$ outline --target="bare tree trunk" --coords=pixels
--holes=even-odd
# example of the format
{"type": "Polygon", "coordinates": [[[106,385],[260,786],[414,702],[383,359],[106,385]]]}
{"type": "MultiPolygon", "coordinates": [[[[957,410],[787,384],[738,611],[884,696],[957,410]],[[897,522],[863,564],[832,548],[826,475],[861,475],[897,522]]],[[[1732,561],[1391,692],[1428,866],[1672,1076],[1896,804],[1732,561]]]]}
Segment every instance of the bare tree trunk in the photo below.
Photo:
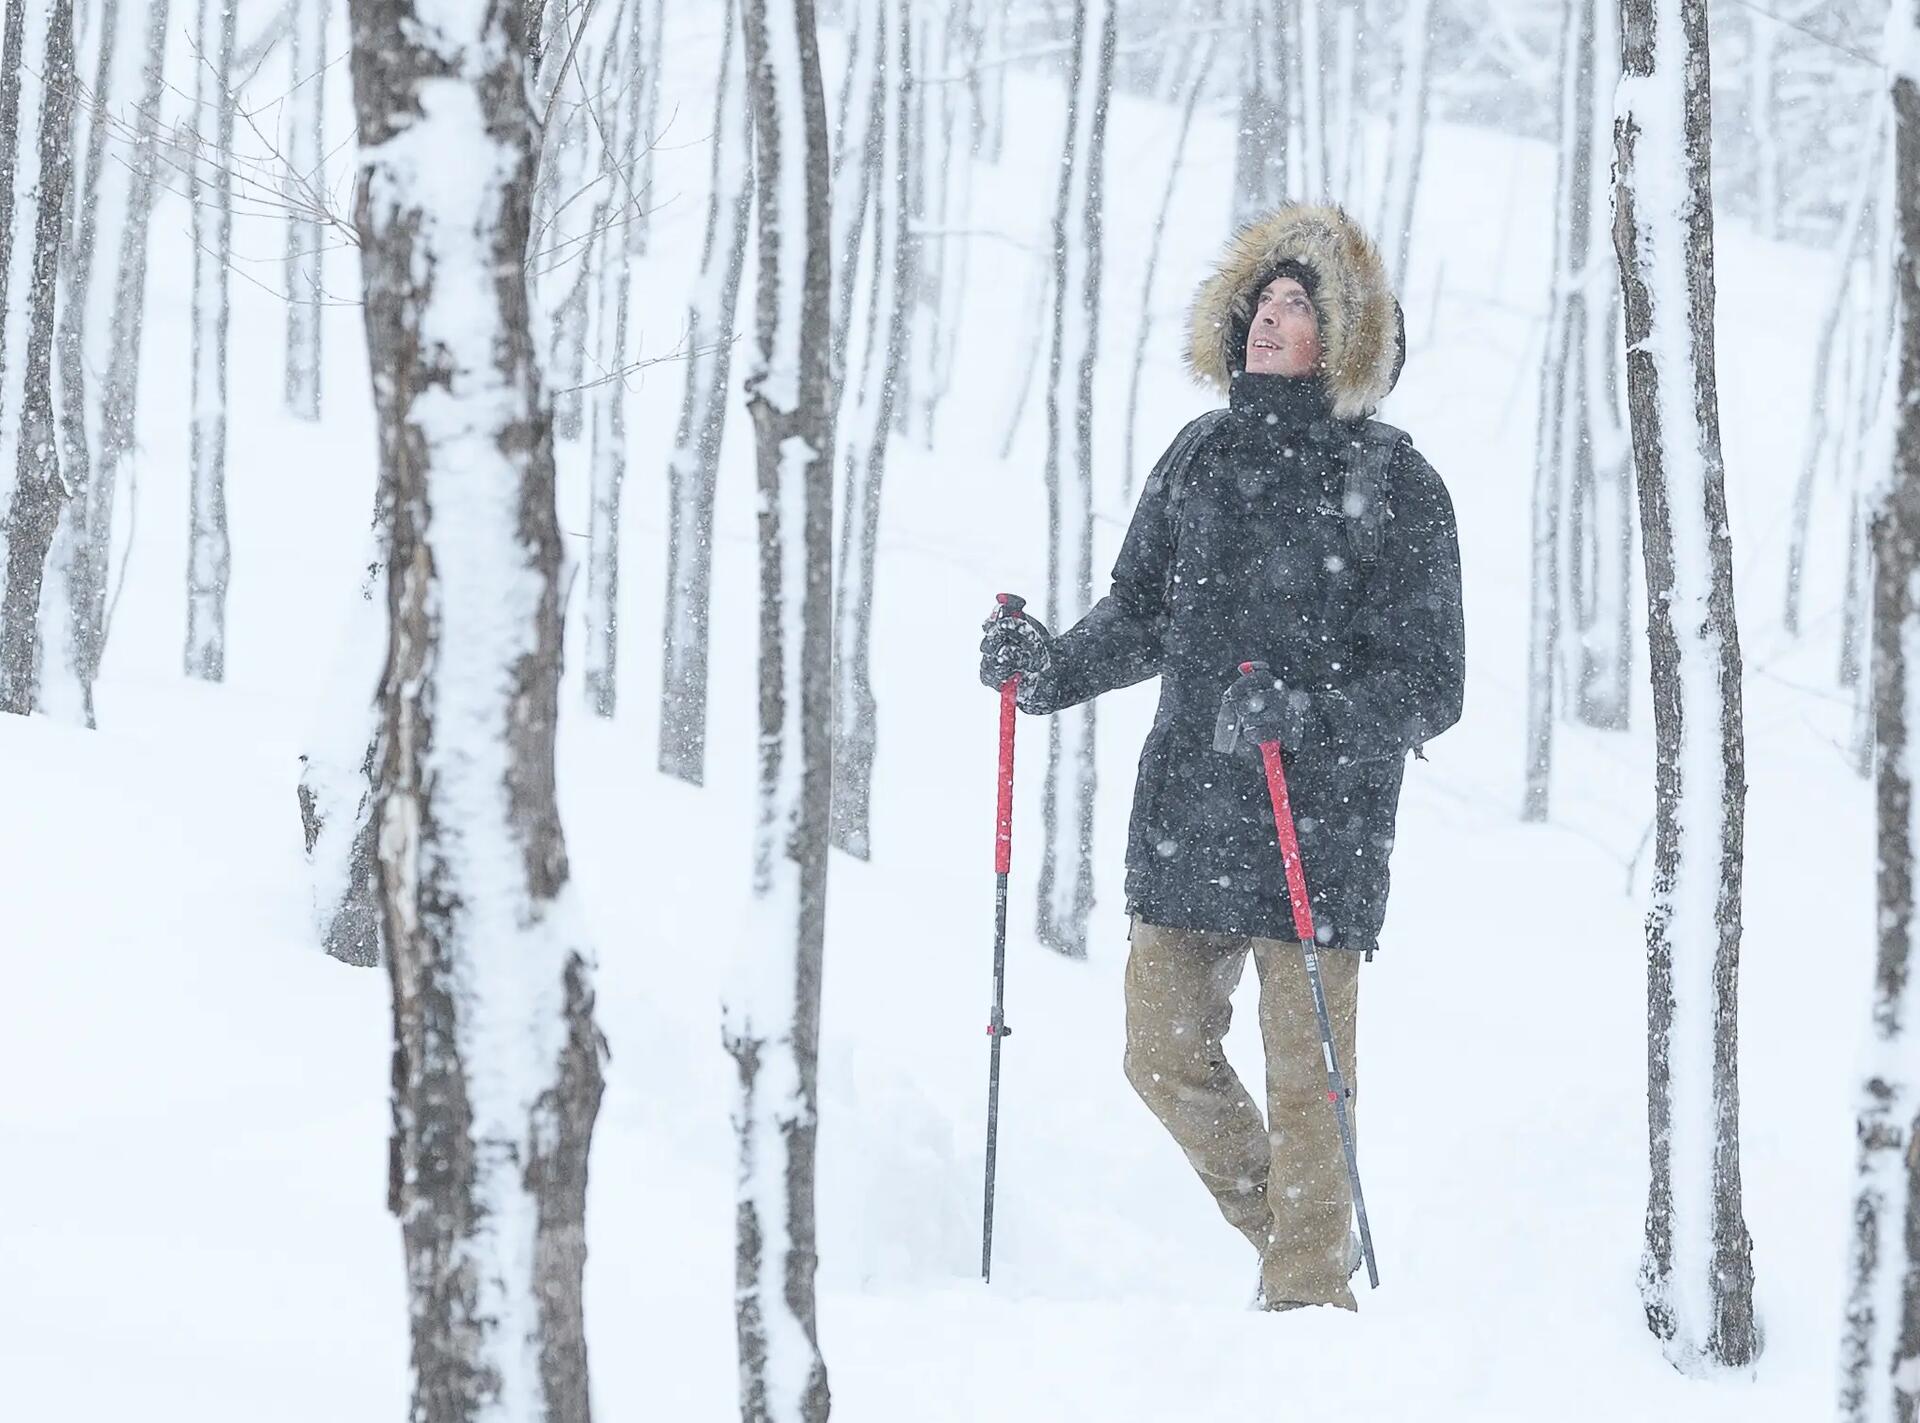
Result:
{"type": "Polygon", "coordinates": [[[1610,206],[1613,95],[1618,79],[1618,53],[1604,38],[1617,34],[1616,0],[1592,0],[1593,71],[1586,95],[1590,110],[1584,171],[1589,236],[1578,276],[1585,295],[1583,368],[1585,453],[1576,467],[1578,478],[1570,491],[1572,602],[1576,622],[1578,663],[1572,707],[1580,722],[1597,729],[1624,730],[1630,724],[1632,636],[1630,612],[1634,505],[1630,437],[1620,394],[1624,344],[1617,267],[1605,259],[1610,206]]]}
{"type": "Polygon", "coordinates": [[[860,352],[858,385],[839,435],[845,476],[835,609],[835,667],[832,844],[859,859],[868,859],[871,851],[871,785],[877,742],[877,707],[871,684],[871,637],[875,600],[875,569],[881,493],[897,376],[906,354],[910,293],[907,148],[911,19],[907,0],[896,0],[892,20],[876,9],[869,58],[882,106],[876,143],[870,157],[874,244],[865,332],[860,352]]]}
{"type": "Polygon", "coordinates": [[[1876,127],[1870,155],[1862,166],[1841,225],[1833,269],[1825,289],[1822,322],[1812,361],[1813,385],[1806,448],[1796,486],[1788,548],[1783,627],[1791,635],[1800,633],[1805,559],[1810,529],[1814,488],[1819,473],[1826,467],[1836,434],[1831,411],[1847,405],[1845,382],[1832,379],[1840,363],[1833,358],[1852,292],[1854,271],[1861,253],[1866,250],[1869,225],[1878,223],[1876,204],[1885,176],[1884,153],[1885,127],[1876,127]]]}
{"type": "Polygon", "coordinates": [[[471,1423],[496,1418],[588,1423],[590,1406],[581,1296],[588,1155],[602,1084],[589,955],[567,887],[568,865],[554,795],[554,742],[561,660],[560,551],[549,413],[536,363],[525,268],[536,145],[527,95],[523,0],[415,10],[412,0],[352,0],[354,84],[363,156],[358,218],[386,507],[391,511],[390,651],[384,684],[379,854],[396,1030],[390,1206],[401,1219],[410,1288],[412,1417],[422,1423],[471,1423]]]}
{"type": "Polygon", "coordinates": [[[12,486],[0,522],[6,533],[5,591],[0,594],[0,711],[27,715],[34,703],[38,656],[37,621],[48,556],[65,498],[54,406],[55,326],[60,242],[72,165],[70,113],[74,88],[73,18],[70,0],[7,0],[0,97],[0,189],[6,209],[0,213],[0,441],[0,479],[11,470],[12,486]]]}
{"type": "Polygon", "coordinates": [[[1275,207],[1289,194],[1288,66],[1285,48],[1284,7],[1266,0],[1239,0],[1238,21],[1246,27],[1240,48],[1241,82],[1235,154],[1232,221],[1237,229],[1275,207]]]}
{"type": "Polygon", "coordinates": [[[292,214],[286,225],[287,338],[285,393],[288,411],[300,419],[317,420],[320,414],[321,356],[321,315],[324,292],[323,261],[324,238],[322,225],[301,196],[303,186],[324,190],[324,103],[328,12],[332,0],[293,0],[293,22],[291,27],[288,162],[291,169],[292,214]]]}
{"type": "Polygon", "coordinates": [[[833,270],[835,287],[831,368],[836,388],[844,382],[862,247],[878,162],[886,93],[885,76],[873,58],[885,20],[882,15],[883,0],[860,0],[852,18],[854,26],[840,122],[836,129],[831,173],[832,191],[833,270]]]}
{"type": "Polygon", "coordinates": [[[639,156],[639,95],[630,78],[638,69],[642,18],[637,3],[623,3],[606,14],[600,90],[607,93],[616,72],[629,80],[618,104],[608,105],[600,136],[602,194],[595,206],[594,229],[600,236],[588,251],[596,256],[596,309],[593,326],[597,372],[588,394],[591,415],[589,552],[586,606],[585,686],[588,704],[597,716],[612,718],[617,706],[618,637],[621,503],[626,466],[626,360],[630,311],[631,249],[621,225],[632,217],[631,182],[639,156]]]}
{"type": "Polygon", "coordinates": [[[1737,1024],[1745,779],[1740,656],[1714,372],[1714,305],[1706,0],[1622,0],[1623,79],[1618,100],[1615,239],[1625,300],[1629,393],[1647,582],[1657,757],[1655,875],[1648,930],[1650,1180],[1641,1286],[1648,1322],[1674,1366],[1686,1372],[1749,1365],[1761,1350],[1753,1308],[1751,1241],[1743,1217],[1740,1165],[1737,1024]]]}
{"type": "Polygon", "coordinates": [[[758,274],[755,362],[746,384],[757,442],[760,548],[759,821],[755,839],[754,930],[726,999],[724,1038],[740,1074],[733,1115],[739,1149],[735,1297],[743,1423],[824,1423],[830,1395],[816,1326],[814,1169],[817,1132],[817,1066],[831,790],[832,648],[831,610],[832,440],[829,380],[831,269],[827,135],[812,0],[745,0],[743,26],[755,132],[758,274]]]}
{"type": "Polygon", "coordinates": [[[125,182],[103,173],[120,19],[119,0],[90,0],[83,21],[76,20],[75,80],[87,76],[92,101],[72,105],[70,149],[73,155],[61,246],[54,377],[61,432],[61,471],[66,490],[48,556],[38,612],[40,649],[35,706],[42,714],[89,728],[95,723],[90,678],[95,631],[86,624],[80,590],[86,578],[91,448],[98,426],[98,394],[87,379],[91,362],[105,354],[103,337],[112,309],[96,295],[91,281],[95,248],[112,244],[125,220],[125,182]]]}
{"type": "Polygon", "coordinates": [[[1897,125],[1895,276],[1897,397],[1893,402],[1891,479],[1874,518],[1873,712],[1878,820],[1878,938],[1874,992],[1858,1107],[1856,1175],[1848,1288],[1841,1345],[1841,1423],[1911,1423],[1920,1418],[1920,1107],[1916,1107],[1915,1037],[1920,1028],[1920,973],[1915,972],[1917,862],[1920,849],[1914,731],[1920,712],[1920,551],[1920,71],[1920,2],[1898,0],[1887,36],[1905,63],[1894,66],[1892,86],[1897,125]]]}
{"type": "Polygon", "coordinates": [[[1208,41],[1202,55],[1195,46],[1174,147],[1150,243],[1143,282],[1139,322],[1130,374],[1126,421],[1126,440],[1123,461],[1123,499],[1132,502],[1135,471],[1135,436],[1140,385],[1153,324],[1153,293],[1165,229],[1183,164],[1194,115],[1218,48],[1217,36],[1208,41]]]}
{"type": "MultiPolygon", "coordinates": [[[[1098,352],[1105,133],[1114,59],[1116,21],[1113,0],[1076,0],[1071,89],[1054,227],[1054,307],[1048,382],[1048,447],[1046,469],[1049,516],[1048,617],[1053,627],[1068,628],[1092,606],[1093,512],[1093,379],[1098,352]]],[[[1048,768],[1043,790],[1043,854],[1038,883],[1037,938],[1067,957],[1085,958],[1093,892],[1091,859],[1096,772],[1094,704],[1090,701],[1048,718],[1048,768]]]]}
{"type": "MultiPolygon", "coordinates": [[[[158,192],[157,153],[161,105],[165,89],[164,59],[170,14],[170,0],[150,0],[144,11],[130,5],[121,13],[146,19],[139,103],[134,120],[131,153],[111,158],[101,181],[126,184],[125,221],[117,236],[117,263],[110,323],[101,326],[108,345],[103,358],[90,362],[91,370],[103,370],[94,462],[86,492],[85,537],[80,573],[72,580],[76,641],[82,661],[82,679],[90,691],[98,676],[109,631],[108,585],[112,559],[113,519],[122,465],[132,458],[135,447],[139,366],[143,345],[150,218],[158,192]]],[[[101,239],[111,242],[103,225],[101,239]]]]}
{"type": "Polygon", "coordinates": [[[1387,164],[1380,233],[1390,259],[1395,288],[1405,293],[1409,267],[1410,241],[1424,150],[1431,65],[1430,25],[1432,0],[1406,0],[1399,32],[1400,70],[1387,164]]]}
{"type": "Polygon", "coordinates": [[[645,256],[651,232],[653,166],[664,58],[663,37],[666,0],[639,0],[643,14],[635,19],[633,60],[628,69],[628,84],[638,86],[636,94],[634,148],[637,158],[628,170],[632,187],[638,198],[626,231],[629,256],[645,256]]]}
{"type": "Polygon", "coordinates": [[[231,566],[225,487],[227,443],[227,359],[229,334],[234,108],[231,84],[236,12],[229,0],[199,0],[196,37],[196,128],[190,197],[194,250],[192,288],[192,360],[190,440],[191,492],[187,633],[183,659],[187,675],[216,683],[224,679],[226,600],[231,566]],[[211,138],[200,130],[211,123],[211,138]]]}
{"type": "Polygon", "coordinates": [[[675,445],[669,458],[668,561],[664,621],[659,770],[697,785],[703,781],[706,737],[711,559],[715,486],[727,408],[729,370],[751,202],[752,154],[737,6],[730,5],[717,84],[710,194],[701,267],[688,308],[687,325],[690,358],[675,445]]]}
{"type": "Polygon", "coordinates": [[[1593,0],[1568,0],[1561,28],[1555,241],[1545,359],[1541,383],[1531,525],[1525,784],[1522,820],[1543,822],[1549,815],[1553,739],[1566,599],[1567,519],[1570,489],[1590,474],[1585,382],[1587,305],[1584,285],[1591,235],[1589,167],[1595,44],[1593,0]]]}
{"type": "Polygon", "coordinates": [[[1291,0],[1297,37],[1296,60],[1299,83],[1300,143],[1297,150],[1299,194],[1308,201],[1325,201],[1328,196],[1328,170],[1327,57],[1326,32],[1323,26],[1323,0],[1291,0]]]}

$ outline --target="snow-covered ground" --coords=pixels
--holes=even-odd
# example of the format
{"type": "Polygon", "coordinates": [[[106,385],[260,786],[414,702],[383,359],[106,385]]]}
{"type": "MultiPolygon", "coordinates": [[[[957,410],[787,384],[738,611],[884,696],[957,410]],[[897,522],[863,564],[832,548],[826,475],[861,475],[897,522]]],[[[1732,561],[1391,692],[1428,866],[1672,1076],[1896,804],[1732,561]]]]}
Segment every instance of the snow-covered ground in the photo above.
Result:
{"type": "MultiPolygon", "coordinates": [[[[1677,1377],[1642,1324],[1635,1287],[1645,1170],[1642,914],[1652,765],[1643,673],[1629,736],[1559,729],[1552,825],[1519,825],[1527,506],[1550,235],[1551,158],[1545,146],[1451,127],[1431,135],[1416,227],[1407,370],[1389,408],[1446,477],[1459,510],[1468,597],[1468,713],[1409,775],[1383,956],[1363,975],[1361,1156],[1384,1283],[1358,1313],[1247,1314],[1255,1264],[1120,1074],[1123,825],[1151,687],[1102,702],[1096,936],[1090,963],[1059,962],[1031,940],[1040,724],[1023,724],[994,1284],[977,1282],[991,926],[993,699],[974,682],[976,626],[998,589],[1039,594],[1044,582],[1043,410],[1032,401],[1006,461],[998,450],[1035,326],[1030,261],[1051,212],[1059,86],[1016,80],[1007,159],[976,182],[974,245],[958,373],[931,451],[896,443],[888,474],[874,629],[881,735],[871,864],[835,859],[830,897],[820,1136],[821,1332],[838,1418],[881,1422],[1335,1417],[1364,1420],[1808,1420],[1831,1409],[1851,1157],[1851,1073],[1866,1017],[1871,915],[1869,790],[1846,766],[1850,704],[1831,686],[1844,530],[1827,499],[1803,644],[1779,632],[1777,606],[1822,258],[1721,231],[1721,391],[1747,672],[1749,807],[1741,1022],[1745,1176],[1767,1350],[1751,1377],[1703,1383],[1677,1377]]],[[[386,1213],[387,980],[314,950],[293,790],[353,591],[373,489],[372,417],[356,310],[328,310],[325,424],[290,422],[279,408],[282,315],[269,291],[236,282],[229,683],[209,688],[183,680],[187,214],[173,199],[159,211],[133,557],[100,688],[100,731],[0,720],[0,1417],[23,1420],[327,1420],[399,1417],[405,1408],[406,1315],[397,1225],[386,1213]]],[[[575,877],[600,950],[600,1016],[613,1048],[593,1159],[587,1308],[599,1416],[717,1421],[735,1415],[731,1287],[732,1158],[718,981],[741,922],[750,851],[754,563],[747,426],[730,424],[719,521],[709,785],[697,791],[653,771],[666,450],[681,393],[677,365],[646,370],[631,399],[621,714],[609,724],[587,716],[574,657],[563,702],[562,803],[575,877]]],[[[1110,129],[1107,302],[1097,413],[1104,568],[1121,528],[1122,412],[1146,247],[1174,127],[1168,110],[1123,99],[1110,129]]],[[[703,217],[712,27],[677,10],[654,253],[639,269],[635,322],[648,353],[676,344],[703,217]]],[[[1178,363],[1183,304],[1224,231],[1232,143],[1223,118],[1201,119],[1167,246],[1139,435],[1144,460],[1204,401],[1178,363]]],[[[585,558],[580,449],[569,450],[562,523],[585,558]]],[[[255,222],[237,240],[270,285],[278,233],[255,222]]],[[[1244,1074],[1258,1073],[1258,1040],[1243,1026],[1229,1045],[1244,1074]]],[[[350,292],[357,264],[332,253],[330,285],[350,292]]],[[[341,65],[331,112],[349,113],[341,65]]]]}

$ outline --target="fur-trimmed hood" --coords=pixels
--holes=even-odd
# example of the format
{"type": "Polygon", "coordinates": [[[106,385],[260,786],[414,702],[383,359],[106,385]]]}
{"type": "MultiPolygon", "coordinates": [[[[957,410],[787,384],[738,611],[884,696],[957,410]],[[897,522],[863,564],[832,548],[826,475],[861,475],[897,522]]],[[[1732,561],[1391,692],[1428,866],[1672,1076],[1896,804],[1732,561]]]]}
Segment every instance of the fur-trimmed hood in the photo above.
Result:
{"type": "Polygon", "coordinates": [[[1226,393],[1234,371],[1243,365],[1246,336],[1262,279],[1276,264],[1291,259],[1311,268],[1318,281],[1313,297],[1321,329],[1324,372],[1335,418],[1347,420],[1368,416],[1395,386],[1404,356],[1404,331],[1401,313],[1381,254],[1357,224],[1341,207],[1294,203],[1245,225],[1228,244],[1211,275],[1201,286],[1191,309],[1188,362],[1196,377],[1226,393]]]}

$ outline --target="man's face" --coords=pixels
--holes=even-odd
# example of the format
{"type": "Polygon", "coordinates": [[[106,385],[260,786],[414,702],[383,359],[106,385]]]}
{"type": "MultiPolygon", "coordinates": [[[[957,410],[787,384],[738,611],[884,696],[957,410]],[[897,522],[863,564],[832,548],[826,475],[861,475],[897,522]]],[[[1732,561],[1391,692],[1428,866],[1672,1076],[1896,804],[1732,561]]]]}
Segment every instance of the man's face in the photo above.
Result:
{"type": "Polygon", "coordinates": [[[1311,300],[1299,280],[1281,275],[1266,285],[1260,293],[1250,327],[1245,364],[1246,372],[1294,377],[1307,376],[1317,369],[1321,354],[1317,317],[1311,300]]]}

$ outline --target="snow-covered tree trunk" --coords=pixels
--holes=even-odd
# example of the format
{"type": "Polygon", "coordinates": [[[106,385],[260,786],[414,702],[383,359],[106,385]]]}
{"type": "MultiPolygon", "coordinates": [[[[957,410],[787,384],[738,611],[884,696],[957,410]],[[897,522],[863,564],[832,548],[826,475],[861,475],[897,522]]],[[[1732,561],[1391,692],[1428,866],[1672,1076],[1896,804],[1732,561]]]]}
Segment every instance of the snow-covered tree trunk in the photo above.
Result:
{"type": "Polygon", "coordinates": [[[1406,291],[1412,227],[1424,150],[1431,65],[1431,0],[1406,0],[1398,33],[1399,77],[1391,126],[1379,230],[1397,290],[1406,291]]]}
{"type": "Polygon", "coordinates": [[[290,170],[290,217],[286,224],[286,336],[285,397],[289,412],[306,421],[319,419],[324,230],[304,193],[310,189],[324,190],[324,98],[327,64],[327,26],[332,0],[292,0],[288,104],[289,128],[286,156],[290,170]]]}
{"type": "MultiPolygon", "coordinates": [[[[1054,298],[1047,391],[1048,435],[1046,469],[1049,522],[1047,616],[1051,627],[1067,629],[1091,608],[1093,581],[1093,380],[1099,346],[1105,133],[1114,61],[1116,22],[1113,0],[1075,0],[1072,81],[1053,230],[1054,298]]],[[[1042,943],[1072,958],[1085,957],[1092,900],[1092,835],[1096,777],[1094,704],[1090,701],[1048,718],[1048,766],[1043,791],[1043,851],[1038,883],[1037,935],[1042,943]]]]}
{"type": "Polygon", "coordinates": [[[414,0],[351,0],[353,74],[362,158],[357,214],[386,507],[391,511],[390,649],[384,681],[378,855],[396,1028],[390,1206],[401,1219],[410,1293],[412,1418],[433,1423],[586,1423],[591,1415],[581,1297],[588,1152],[603,1085],[589,955],[568,889],[568,865],[554,795],[554,744],[562,641],[561,566],[549,411],[537,367],[525,268],[536,152],[525,61],[522,0],[422,6],[414,0]]]}
{"type": "Polygon", "coordinates": [[[0,444],[0,486],[8,491],[0,516],[6,544],[5,584],[0,596],[0,711],[26,715],[33,709],[38,658],[38,613],[49,554],[67,492],[62,476],[54,400],[58,258],[72,165],[70,113],[75,89],[72,0],[6,0],[4,49],[0,49],[0,248],[0,444]]]}
{"type": "Polygon", "coordinates": [[[733,1118],[739,1151],[735,1300],[742,1423],[823,1423],[830,1412],[826,1368],[819,1349],[815,1306],[816,1240],[814,1194],[818,1052],[831,790],[832,658],[832,414],[829,375],[831,266],[826,118],[812,0],[743,0],[746,62],[755,131],[758,279],[754,365],[746,384],[756,436],[760,551],[759,782],[751,925],[725,998],[724,1038],[739,1071],[733,1118]]]}
{"type": "Polygon", "coordinates": [[[100,223],[96,239],[103,253],[116,261],[113,283],[99,288],[103,300],[111,293],[111,320],[89,325],[86,342],[88,372],[105,375],[97,383],[100,424],[94,434],[92,467],[86,490],[85,539],[79,574],[70,581],[83,683],[90,689],[98,675],[109,630],[108,584],[112,558],[114,515],[122,468],[134,454],[140,358],[143,350],[150,218],[159,191],[158,154],[161,103],[166,92],[164,62],[171,9],[169,0],[150,0],[145,8],[119,0],[122,25],[144,24],[144,40],[136,47],[137,32],[125,35],[115,61],[116,75],[125,64],[127,78],[108,82],[108,97],[133,89],[137,64],[139,94],[129,151],[110,154],[101,176],[100,223]],[[124,202],[124,220],[115,234],[108,219],[124,202]],[[125,198],[108,199],[105,189],[124,184],[125,198]]]}
{"type": "Polygon", "coordinates": [[[632,98],[629,120],[633,125],[631,149],[637,156],[627,171],[632,189],[638,200],[627,221],[627,246],[630,257],[646,255],[651,229],[654,146],[657,133],[663,65],[664,18],[667,0],[636,0],[642,12],[633,19],[632,57],[626,72],[632,98]]]}
{"type": "Polygon", "coordinates": [[[1650,1178],[1641,1287],[1648,1322],[1674,1366],[1688,1372],[1748,1365],[1759,1353],[1750,1240],[1743,1214],[1740,1170],[1737,1019],[1745,781],[1740,656],[1715,383],[1707,0],[1621,0],[1623,75],[1617,96],[1615,240],[1625,301],[1629,402],[1646,573],[1657,759],[1655,873],[1647,924],[1650,1178]]]}
{"type": "Polygon", "coordinates": [[[617,706],[621,502],[626,466],[626,356],[630,318],[631,248],[622,229],[632,218],[638,192],[630,186],[639,156],[640,93],[631,80],[638,67],[642,19],[633,0],[609,11],[604,72],[626,76],[620,103],[608,105],[601,123],[602,189],[593,223],[602,236],[595,246],[596,309],[593,323],[596,375],[588,393],[591,416],[589,463],[590,507],[586,616],[585,682],[587,702],[596,715],[611,719],[617,706]]]}
{"type": "Polygon", "coordinates": [[[844,473],[834,619],[835,668],[832,843],[845,852],[866,860],[871,848],[870,810],[872,775],[877,743],[877,707],[871,684],[871,641],[880,501],[897,375],[905,357],[910,285],[907,191],[910,154],[904,139],[909,115],[910,19],[908,0],[894,0],[892,17],[876,6],[870,60],[882,106],[871,165],[873,253],[869,268],[867,310],[857,360],[858,377],[837,431],[844,473]]]}
{"type": "Polygon", "coordinates": [[[1294,14],[1295,55],[1300,121],[1296,169],[1299,196],[1309,201],[1325,201],[1328,196],[1328,122],[1327,101],[1328,59],[1323,7],[1327,0],[1288,0],[1294,14]]]}
{"type": "Polygon", "coordinates": [[[1549,815],[1553,740],[1565,606],[1566,515],[1570,485],[1580,479],[1591,452],[1586,439],[1586,316],[1585,272],[1592,233],[1589,178],[1595,38],[1593,0],[1568,0],[1561,27],[1558,102],[1556,221],[1545,363],[1542,370],[1530,538],[1530,608],[1526,671],[1527,695],[1523,821],[1543,822],[1549,815]]]}
{"type": "Polygon", "coordinates": [[[191,299],[190,536],[187,580],[188,610],[184,663],[187,675],[218,683],[224,678],[226,598],[231,565],[225,489],[228,412],[229,275],[232,259],[232,186],[235,107],[231,87],[236,11],[230,0],[198,0],[195,42],[195,134],[189,196],[194,250],[191,299]]]}
{"type": "Polygon", "coordinates": [[[729,396],[728,381],[752,196],[752,152],[737,5],[729,5],[715,100],[710,191],[701,266],[687,307],[687,338],[690,354],[676,438],[668,462],[668,525],[659,757],[660,771],[698,785],[703,781],[707,714],[709,626],[715,487],[729,396]]]}
{"type": "Polygon", "coordinates": [[[1834,447],[1846,422],[1834,417],[1849,406],[1848,362],[1835,356],[1851,350],[1851,337],[1842,338],[1854,292],[1854,275],[1863,252],[1867,250],[1869,227],[1877,228],[1881,186],[1886,182],[1885,128],[1876,128],[1870,156],[1861,168],[1840,225],[1831,271],[1822,293],[1822,322],[1810,362],[1813,384],[1805,449],[1793,501],[1786,565],[1783,628],[1796,637],[1801,629],[1804,573],[1812,516],[1813,495],[1818,476],[1834,463],[1834,447]]]}
{"type": "Polygon", "coordinates": [[[1330,89],[1326,102],[1328,130],[1328,167],[1326,193],[1333,201],[1351,206],[1359,189],[1359,169],[1365,157],[1364,133],[1357,119],[1362,80],[1359,45],[1363,0],[1339,0],[1333,10],[1331,34],[1331,62],[1327,77],[1330,89]]]}
{"type": "Polygon", "coordinates": [[[551,0],[545,14],[547,35],[536,83],[536,120],[543,122],[535,217],[529,255],[537,312],[547,328],[546,375],[554,396],[555,435],[567,441],[579,440],[585,432],[585,377],[590,301],[590,254],[595,244],[594,203],[587,191],[590,174],[598,177],[598,135],[591,120],[601,103],[584,76],[598,72],[598,8],[573,0],[551,0]]]}
{"type": "Polygon", "coordinates": [[[54,378],[61,433],[61,471],[66,490],[48,555],[38,614],[40,648],[35,707],[43,714],[86,727],[94,724],[90,667],[97,662],[97,629],[89,622],[82,592],[87,580],[92,449],[100,427],[98,390],[88,375],[106,366],[106,338],[112,317],[110,286],[93,284],[94,253],[101,247],[113,248],[124,225],[127,166],[119,154],[112,155],[113,173],[106,172],[117,54],[122,47],[120,0],[89,0],[75,22],[75,79],[91,91],[85,103],[76,95],[71,117],[72,170],[61,244],[54,378]]]}
{"type": "Polygon", "coordinates": [[[1244,28],[1240,44],[1240,96],[1234,160],[1232,223],[1237,228],[1274,208],[1289,193],[1288,86],[1289,63],[1283,48],[1283,9],[1269,0],[1238,0],[1236,22],[1244,28]]]}
{"type": "Polygon", "coordinates": [[[1587,152],[1581,175],[1587,191],[1586,212],[1589,233],[1577,278],[1583,290],[1583,437],[1587,446],[1569,490],[1569,583],[1578,649],[1571,708],[1582,723],[1599,729],[1625,730],[1631,706],[1631,597],[1633,514],[1631,443],[1622,402],[1621,373],[1624,346],[1617,267],[1606,259],[1612,152],[1611,118],[1619,55],[1608,39],[1617,32],[1616,0],[1585,0],[1592,5],[1593,70],[1585,93],[1592,112],[1586,127],[1587,152]]]}
{"type": "Polygon", "coordinates": [[[835,294],[831,368],[836,387],[844,382],[863,241],[878,165],[887,87],[879,56],[886,52],[878,37],[887,23],[883,15],[883,0],[859,0],[853,13],[843,110],[836,131],[831,168],[833,191],[831,216],[835,294]]]}
{"type": "Polygon", "coordinates": [[[1218,49],[1218,35],[1209,39],[1202,53],[1198,45],[1190,47],[1185,99],[1179,103],[1180,119],[1145,264],[1138,327],[1132,359],[1126,414],[1126,434],[1122,472],[1124,501],[1132,503],[1135,477],[1135,438],[1140,387],[1154,323],[1153,297],[1163,240],[1181,173],[1195,113],[1218,49]]]}
{"type": "Polygon", "coordinates": [[[1920,649],[1920,0],[1897,0],[1888,31],[1896,127],[1896,211],[1897,392],[1891,434],[1891,475],[1874,517],[1873,726],[1877,745],[1878,937],[1873,999],[1858,1102],[1856,1170],[1849,1277],[1841,1345],[1841,1423],[1911,1423],[1920,1417],[1920,1072],[1916,1072],[1916,1034],[1920,1034],[1920,978],[1913,948],[1920,926],[1915,893],[1920,885],[1920,649]]]}

